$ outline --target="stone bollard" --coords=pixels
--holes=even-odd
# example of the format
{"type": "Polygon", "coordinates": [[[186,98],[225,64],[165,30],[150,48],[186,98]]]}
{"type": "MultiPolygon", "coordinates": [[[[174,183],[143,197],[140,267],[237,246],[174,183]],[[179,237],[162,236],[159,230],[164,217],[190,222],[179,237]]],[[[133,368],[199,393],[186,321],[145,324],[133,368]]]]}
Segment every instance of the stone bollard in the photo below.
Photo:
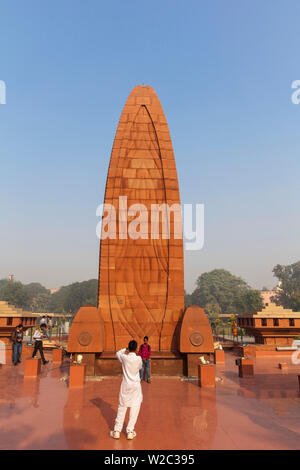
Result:
{"type": "Polygon", "coordinates": [[[242,377],[247,377],[255,375],[254,374],[254,365],[252,360],[248,359],[243,359],[237,360],[237,362],[239,369],[239,377],[244,378],[242,377]]]}
{"type": "Polygon", "coordinates": [[[29,358],[31,359],[26,359],[25,364],[24,377],[36,377],[40,374],[41,366],[41,359],[39,358],[29,358]]]}
{"type": "Polygon", "coordinates": [[[223,349],[216,349],[214,353],[215,364],[224,364],[225,362],[225,354],[223,349]]]}
{"type": "Polygon", "coordinates": [[[31,359],[33,352],[34,348],[33,346],[29,346],[23,343],[22,350],[22,357],[23,355],[25,359],[30,357],[31,359]]]}
{"type": "Polygon", "coordinates": [[[199,387],[215,387],[215,366],[212,364],[199,364],[198,367],[198,383],[199,387]]]}
{"type": "Polygon", "coordinates": [[[74,364],[70,365],[69,380],[69,388],[79,387],[83,387],[85,380],[85,365],[72,365],[74,364]]]}
{"type": "Polygon", "coordinates": [[[63,350],[61,349],[53,349],[52,354],[52,362],[55,363],[60,363],[62,362],[63,354],[63,350]]]}

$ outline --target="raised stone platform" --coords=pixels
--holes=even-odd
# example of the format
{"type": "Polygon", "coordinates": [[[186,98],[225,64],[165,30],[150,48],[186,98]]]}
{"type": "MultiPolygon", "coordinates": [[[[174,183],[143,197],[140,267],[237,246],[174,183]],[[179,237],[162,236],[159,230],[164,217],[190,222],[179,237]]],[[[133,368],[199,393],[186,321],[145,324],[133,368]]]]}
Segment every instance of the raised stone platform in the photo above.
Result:
{"type": "MultiPolygon", "coordinates": [[[[238,355],[248,357],[257,357],[276,356],[274,357],[286,356],[290,357],[295,351],[295,349],[291,347],[290,349],[276,349],[279,347],[276,345],[268,345],[252,344],[254,345],[240,346],[235,347],[235,351],[238,355]]],[[[300,356],[300,350],[299,353],[300,356]]]]}
{"type": "MultiPolygon", "coordinates": [[[[151,375],[168,376],[181,376],[186,375],[187,368],[186,363],[186,355],[175,352],[171,352],[167,351],[165,352],[153,351],[151,355],[151,375]]],[[[116,358],[115,352],[102,352],[104,353],[97,354],[95,358],[95,362],[94,375],[112,376],[121,375],[122,373],[121,363],[116,358]]]]}

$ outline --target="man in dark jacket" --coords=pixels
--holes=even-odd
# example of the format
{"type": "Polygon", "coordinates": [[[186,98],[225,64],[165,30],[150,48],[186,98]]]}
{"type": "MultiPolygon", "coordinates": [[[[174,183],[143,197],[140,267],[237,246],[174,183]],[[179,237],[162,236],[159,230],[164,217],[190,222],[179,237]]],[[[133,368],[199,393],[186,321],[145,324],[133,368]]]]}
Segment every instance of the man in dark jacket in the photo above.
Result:
{"type": "Polygon", "coordinates": [[[34,341],[35,341],[33,355],[32,353],[32,358],[34,358],[37,353],[38,349],[39,350],[42,361],[44,365],[50,362],[46,360],[44,356],[43,347],[43,338],[47,337],[46,330],[46,326],[42,324],[40,327],[35,330],[33,337],[34,341]]]}
{"type": "Polygon", "coordinates": [[[15,366],[17,366],[21,361],[22,346],[23,336],[23,326],[24,325],[20,324],[15,328],[11,336],[12,344],[12,360],[15,366]]]}

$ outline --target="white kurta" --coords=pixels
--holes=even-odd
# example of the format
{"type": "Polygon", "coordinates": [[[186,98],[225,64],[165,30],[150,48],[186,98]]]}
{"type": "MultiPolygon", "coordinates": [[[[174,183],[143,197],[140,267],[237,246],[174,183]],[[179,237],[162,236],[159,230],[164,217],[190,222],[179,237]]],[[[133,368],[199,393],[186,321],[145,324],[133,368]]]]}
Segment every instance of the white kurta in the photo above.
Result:
{"type": "Polygon", "coordinates": [[[123,374],[123,378],[120,390],[119,399],[119,405],[126,407],[134,407],[138,406],[142,402],[143,398],[140,379],[140,374],[139,372],[142,367],[142,361],[141,357],[132,352],[125,354],[126,348],[124,348],[116,353],[117,358],[121,362],[122,366],[123,374]]]}

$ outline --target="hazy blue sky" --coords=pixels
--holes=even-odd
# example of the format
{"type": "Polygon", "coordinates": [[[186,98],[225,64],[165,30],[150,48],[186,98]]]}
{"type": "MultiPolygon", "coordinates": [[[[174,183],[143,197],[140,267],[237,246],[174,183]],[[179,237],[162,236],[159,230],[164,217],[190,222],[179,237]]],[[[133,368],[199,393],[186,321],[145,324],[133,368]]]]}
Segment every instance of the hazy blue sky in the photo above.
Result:
{"type": "Polygon", "coordinates": [[[1,162],[0,201],[0,278],[12,273],[23,282],[39,281],[48,287],[55,287],[75,281],[97,277],[99,242],[96,236],[96,206],[102,202],[112,143],[122,108],[132,88],[143,83],[151,85],[158,94],[168,120],[176,158],[182,203],[205,203],[205,245],[202,251],[185,253],[185,287],[190,292],[198,275],[214,268],[225,268],[242,277],[254,287],[271,286],[275,283],[271,270],[276,263],[289,264],[300,259],[299,247],[300,229],[299,205],[300,195],[299,175],[300,169],[300,107],[291,103],[291,83],[300,77],[299,44],[300,0],[209,0],[110,1],[92,0],[2,0],[0,4],[0,77],[7,85],[7,105],[0,105],[0,152],[1,162]]]}

